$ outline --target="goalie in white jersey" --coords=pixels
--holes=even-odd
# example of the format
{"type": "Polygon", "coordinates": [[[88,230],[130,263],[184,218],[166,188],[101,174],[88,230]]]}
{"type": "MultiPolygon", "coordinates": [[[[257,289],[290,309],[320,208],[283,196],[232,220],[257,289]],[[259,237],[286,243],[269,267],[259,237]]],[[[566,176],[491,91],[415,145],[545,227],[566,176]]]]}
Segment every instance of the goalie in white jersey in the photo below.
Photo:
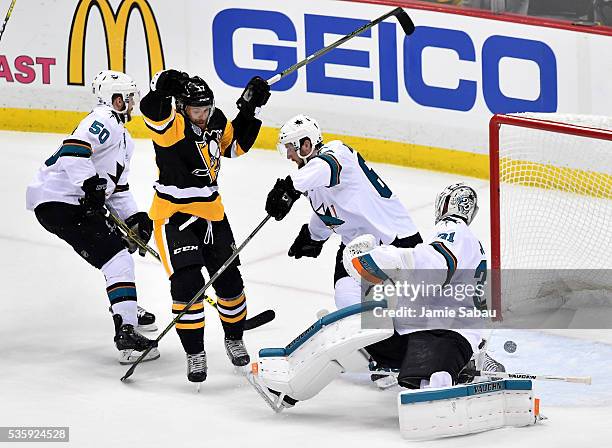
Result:
{"type": "MultiPolygon", "coordinates": [[[[359,371],[369,362],[370,368],[383,366],[376,373],[379,379],[392,378],[395,371],[399,385],[409,389],[432,388],[448,388],[474,379],[468,372],[475,366],[478,370],[503,371],[503,366],[487,356],[482,347],[481,329],[486,322],[474,320],[470,328],[453,330],[455,321],[445,326],[436,320],[396,318],[399,307],[390,309],[388,301],[365,300],[322,317],[283,348],[266,348],[259,352],[258,378],[251,381],[261,395],[266,396],[264,385],[271,394],[266,397],[273,407],[291,407],[299,401],[313,398],[336,377],[343,372],[359,371]],[[369,317],[370,326],[360,315],[374,310],[381,312],[369,317]]],[[[484,284],[486,277],[486,257],[480,242],[469,227],[478,209],[476,191],[464,184],[455,184],[448,187],[436,197],[435,226],[432,237],[412,248],[402,248],[389,245],[379,245],[379,238],[369,234],[362,235],[349,242],[344,251],[343,264],[352,278],[368,289],[379,290],[378,285],[389,286],[388,281],[398,281],[400,272],[406,273],[411,282],[417,283],[424,279],[435,284],[455,286],[450,291],[463,291],[468,284],[484,284]]],[[[427,297],[432,301],[416,303],[425,307],[457,306],[457,302],[464,303],[466,309],[486,311],[486,299],[481,295],[461,298],[457,294],[449,297],[443,296],[427,297]]],[[[487,422],[480,430],[491,429],[487,422]]]]}
{"type": "Polygon", "coordinates": [[[277,220],[283,219],[291,209],[293,202],[303,194],[307,196],[314,212],[308,224],[304,224],[287,255],[297,258],[306,257],[318,257],[326,240],[335,232],[341,236],[342,241],[337,254],[334,276],[335,302],[338,309],[361,302],[360,285],[348,275],[342,264],[342,254],[346,245],[357,236],[366,233],[372,234],[380,243],[407,248],[413,247],[422,241],[417,229],[403,204],[392,192],[388,186],[366,163],[362,156],[352,148],[337,140],[324,144],[318,123],[307,115],[297,115],[286,122],[280,130],[278,149],[280,154],[298,164],[298,172],[284,179],[279,179],[269,194],[266,203],[266,211],[277,220]]]}
{"type": "MultiPolygon", "coordinates": [[[[471,291],[485,291],[477,286],[484,286],[487,272],[486,256],[481,243],[468,226],[478,211],[476,191],[464,184],[455,184],[449,186],[437,196],[435,207],[435,227],[432,234],[425,242],[411,249],[406,249],[383,245],[379,247],[373,235],[363,235],[348,243],[343,262],[348,272],[354,279],[371,284],[382,284],[389,278],[386,273],[403,271],[413,273],[412,278],[417,282],[421,276],[433,284],[448,286],[454,291],[464,291],[466,285],[472,285],[471,291]]],[[[484,322],[472,317],[462,319],[463,330],[448,330],[449,319],[439,319],[440,327],[436,328],[437,321],[430,317],[412,318],[401,317],[393,319],[396,333],[393,337],[397,352],[389,353],[389,340],[367,347],[367,351],[377,360],[382,359],[392,368],[401,368],[398,380],[400,385],[411,388],[419,388],[433,380],[435,387],[446,387],[457,383],[460,372],[481,347],[484,322]]],[[[487,305],[485,295],[477,294],[467,300],[448,295],[435,295],[413,298],[409,306],[398,301],[398,307],[407,306],[413,308],[419,303],[431,310],[457,309],[461,306],[466,310],[477,310],[486,316],[487,305]]],[[[504,370],[502,366],[489,358],[489,365],[497,370],[504,370]]]]}
{"type": "MultiPolygon", "coordinates": [[[[146,243],[152,234],[152,224],[146,213],[140,212],[130,191],[127,180],[134,144],[124,124],[131,119],[131,113],[138,96],[138,90],[132,78],[123,73],[107,70],[99,73],[93,80],[93,91],[99,103],[80,123],[70,136],[64,140],[58,150],[41,166],[26,193],[27,208],[34,211],[37,219],[44,228],[70,244],[77,253],[89,263],[104,273],[115,329],[114,341],[120,352],[119,362],[131,363],[146,349],[155,343],[134,330],[140,325],[153,327],[154,316],[137,306],[134,270],[134,263],[123,239],[107,221],[103,213],[104,205],[116,213],[146,243]]],[[[154,347],[147,356],[147,360],[159,357],[158,350],[154,347]]],[[[135,246],[128,246],[130,252],[135,252],[135,246]]]]}

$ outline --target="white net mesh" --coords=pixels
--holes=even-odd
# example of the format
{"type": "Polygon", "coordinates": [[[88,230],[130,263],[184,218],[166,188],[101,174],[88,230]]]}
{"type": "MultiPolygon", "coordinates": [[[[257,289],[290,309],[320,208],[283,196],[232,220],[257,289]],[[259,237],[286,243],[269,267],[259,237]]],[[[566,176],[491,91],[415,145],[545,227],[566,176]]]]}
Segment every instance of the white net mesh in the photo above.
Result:
{"type": "MultiPolygon", "coordinates": [[[[502,310],[524,305],[526,300],[548,295],[554,291],[558,299],[559,291],[605,288],[612,286],[612,278],[602,270],[612,268],[612,141],[503,124],[499,132],[500,200],[500,240],[502,279],[502,310]]],[[[517,116],[601,129],[612,130],[612,117],[603,117],[551,114],[522,114],[517,116]]]]}

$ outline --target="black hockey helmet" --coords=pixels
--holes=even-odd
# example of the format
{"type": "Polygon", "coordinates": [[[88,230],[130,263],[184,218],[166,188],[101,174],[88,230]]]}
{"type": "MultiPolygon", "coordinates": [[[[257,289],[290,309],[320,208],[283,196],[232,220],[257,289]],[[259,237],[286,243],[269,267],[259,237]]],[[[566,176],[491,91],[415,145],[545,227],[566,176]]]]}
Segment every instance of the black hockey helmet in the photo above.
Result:
{"type": "Polygon", "coordinates": [[[182,106],[191,106],[196,107],[209,106],[214,107],[214,94],[206,82],[200,76],[194,76],[189,78],[184,87],[182,94],[177,97],[178,102],[180,102],[182,106]]]}

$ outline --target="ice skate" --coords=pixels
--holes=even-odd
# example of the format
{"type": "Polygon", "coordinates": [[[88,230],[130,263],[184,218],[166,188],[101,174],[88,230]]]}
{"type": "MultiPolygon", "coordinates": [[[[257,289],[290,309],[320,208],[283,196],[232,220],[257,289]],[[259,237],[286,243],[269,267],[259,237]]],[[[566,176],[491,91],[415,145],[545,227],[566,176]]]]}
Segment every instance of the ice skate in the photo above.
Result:
{"type": "Polygon", "coordinates": [[[143,361],[150,361],[159,358],[160,354],[158,350],[156,341],[151,340],[143,336],[134,329],[133,325],[129,324],[123,324],[121,315],[114,315],[113,318],[115,324],[116,332],[114,339],[115,344],[119,352],[119,364],[133,364],[142,354],[146,350],[150,347],[152,347],[143,361]]]}
{"type": "Polygon", "coordinates": [[[202,382],[206,380],[207,376],[207,361],[206,352],[203,350],[202,352],[194,354],[187,354],[187,377],[190,382],[197,383],[197,389],[199,392],[199,387],[202,382]]]}
{"type": "Polygon", "coordinates": [[[224,341],[225,345],[226,352],[228,357],[234,366],[238,367],[242,367],[247,365],[250,361],[250,357],[247,351],[242,339],[230,339],[226,337],[224,341]]]}

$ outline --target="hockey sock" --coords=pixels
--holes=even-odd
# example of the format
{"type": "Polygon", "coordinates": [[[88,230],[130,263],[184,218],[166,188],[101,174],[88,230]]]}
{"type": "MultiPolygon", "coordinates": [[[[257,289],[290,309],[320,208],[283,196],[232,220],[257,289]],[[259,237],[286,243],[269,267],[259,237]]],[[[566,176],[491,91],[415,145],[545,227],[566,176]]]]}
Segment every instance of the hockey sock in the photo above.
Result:
{"type": "Polygon", "coordinates": [[[137,311],[137,296],[135,284],[134,269],[134,263],[130,254],[124,249],[118,253],[100,268],[106,277],[106,288],[113,314],[117,314],[121,315],[123,324],[130,324],[134,326],[138,326],[137,311]]]}
{"type": "MultiPolygon", "coordinates": [[[[176,329],[184,349],[187,354],[196,354],[204,351],[204,333],[205,323],[204,306],[202,298],[194,303],[176,324],[176,329]]],[[[178,270],[171,276],[171,294],[173,299],[172,310],[173,314],[178,315],[184,310],[187,304],[204,284],[204,279],[202,275],[200,266],[192,266],[178,270]]]]}
{"type": "MultiPolygon", "coordinates": [[[[176,329],[184,349],[187,354],[196,354],[204,351],[204,331],[205,323],[204,306],[203,301],[196,301],[189,309],[176,323],[176,329]]],[[[173,314],[177,315],[185,309],[186,303],[173,301],[172,310],[173,314]]]]}
{"type": "Polygon", "coordinates": [[[238,296],[231,298],[224,298],[218,297],[217,304],[219,315],[225,332],[225,336],[230,339],[242,339],[244,328],[244,321],[247,314],[246,298],[243,290],[238,296]]]}

